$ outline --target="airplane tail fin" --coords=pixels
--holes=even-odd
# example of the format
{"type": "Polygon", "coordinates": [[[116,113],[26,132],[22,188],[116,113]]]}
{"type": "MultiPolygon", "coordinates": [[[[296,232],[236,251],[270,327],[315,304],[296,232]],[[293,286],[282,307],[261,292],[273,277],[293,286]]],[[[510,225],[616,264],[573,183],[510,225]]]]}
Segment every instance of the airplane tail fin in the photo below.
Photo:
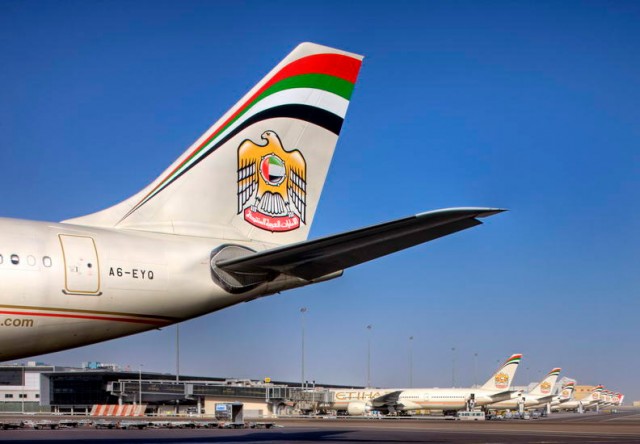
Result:
{"type": "Polygon", "coordinates": [[[533,388],[530,393],[532,395],[541,396],[550,395],[555,385],[559,375],[561,368],[554,368],[546,375],[544,379],[533,388]]]}
{"type": "Polygon", "coordinates": [[[567,401],[573,398],[573,394],[575,389],[575,382],[571,381],[563,385],[563,386],[560,393],[560,401],[562,402],[567,401]]]}
{"type": "Polygon", "coordinates": [[[221,238],[232,240],[254,240],[274,245],[303,241],[307,238],[362,61],[362,56],[310,43],[302,43],[295,49],[199,138],[168,168],[153,182],[137,194],[115,206],[93,214],[64,221],[69,223],[221,238]]]}
{"type": "Polygon", "coordinates": [[[522,357],[522,354],[514,354],[506,360],[503,364],[482,387],[482,389],[503,391],[509,389],[511,385],[517,369],[522,357]]]}
{"type": "Polygon", "coordinates": [[[591,395],[591,400],[596,401],[598,401],[602,399],[602,395],[604,388],[602,385],[598,385],[592,390],[591,395]]]}

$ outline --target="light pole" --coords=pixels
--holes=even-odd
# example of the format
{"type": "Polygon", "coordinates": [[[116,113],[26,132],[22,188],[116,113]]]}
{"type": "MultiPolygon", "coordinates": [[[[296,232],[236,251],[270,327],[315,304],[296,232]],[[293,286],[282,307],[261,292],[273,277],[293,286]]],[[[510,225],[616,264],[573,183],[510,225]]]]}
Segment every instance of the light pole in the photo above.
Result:
{"type": "Polygon", "coordinates": [[[478,352],[474,353],[474,385],[476,386],[478,385],[477,376],[477,364],[478,352]]]}
{"type": "Polygon", "coordinates": [[[139,383],[138,392],[139,390],[138,397],[138,404],[139,406],[142,405],[142,389],[141,391],[142,383],[142,378],[141,373],[143,364],[139,364],[139,383]]]}
{"type": "Polygon", "coordinates": [[[20,393],[21,403],[21,410],[24,415],[24,401],[26,394],[26,388],[25,371],[25,367],[23,362],[22,367],[22,381],[23,389],[21,395],[20,393]]]}
{"type": "Polygon", "coordinates": [[[410,335],[409,340],[409,387],[412,388],[413,386],[413,360],[412,345],[414,337],[410,335]]]}
{"type": "Polygon", "coordinates": [[[453,347],[451,348],[452,354],[452,387],[455,387],[455,375],[456,357],[455,353],[456,349],[457,348],[453,347]]]}
{"type": "Polygon", "coordinates": [[[305,307],[300,308],[301,317],[302,335],[301,358],[301,387],[304,388],[305,376],[305,313],[309,310],[305,307]]]}
{"type": "Polygon", "coordinates": [[[371,376],[370,372],[371,356],[371,335],[372,325],[367,325],[368,335],[368,346],[367,367],[367,387],[371,387],[371,376]]]}
{"type": "Polygon", "coordinates": [[[179,381],[180,377],[180,348],[179,323],[177,323],[176,326],[176,381],[179,381]]]}

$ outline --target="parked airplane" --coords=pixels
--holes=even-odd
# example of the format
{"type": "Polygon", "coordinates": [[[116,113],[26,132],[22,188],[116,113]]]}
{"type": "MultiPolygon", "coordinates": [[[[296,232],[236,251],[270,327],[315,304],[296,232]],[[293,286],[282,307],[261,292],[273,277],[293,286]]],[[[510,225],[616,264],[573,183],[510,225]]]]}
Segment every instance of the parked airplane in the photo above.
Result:
{"type": "Polygon", "coordinates": [[[604,388],[602,386],[598,386],[593,389],[591,393],[579,400],[574,398],[567,401],[557,406],[557,410],[574,410],[579,411],[584,410],[591,407],[595,407],[598,403],[600,399],[600,394],[604,388]]]}
{"type": "Polygon", "coordinates": [[[556,411],[560,410],[563,405],[574,400],[573,395],[575,388],[575,381],[569,381],[564,384],[560,390],[559,394],[551,401],[550,405],[551,411],[556,411]]]}
{"type": "Polygon", "coordinates": [[[158,328],[278,292],[338,277],[349,267],[480,224],[478,219],[502,211],[490,208],[456,208],[434,211],[314,240],[306,240],[363,57],[354,54],[305,42],[296,48],[204,134],[160,176],[136,195],[104,211],[55,223],[0,218],[0,361],[67,349],[158,328]]]}
{"type": "Polygon", "coordinates": [[[603,390],[603,397],[602,395],[600,406],[605,407],[618,406],[619,404],[619,395],[614,392],[610,390],[603,390]]]}
{"type": "Polygon", "coordinates": [[[372,389],[339,391],[334,394],[334,401],[326,408],[341,411],[347,411],[349,415],[362,415],[374,410],[387,413],[405,412],[424,409],[435,410],[443,410],[445,414],[454,414],[458,410],[479,406],[520,395],[509,389],[522,356],[521,354],[515,354],[510,357],[482,387],[474,388],[427,388],[405,389],[372,389]]]}
{"type": "Polygon", "coordinates": [[[514,377],[522,356],[521,354],[515,354],[508,358],[505,362],[483,386],[479,388],[422,389],[411,389],[401,392],[398,397],[399,411],[405,412],[424,409],[435,410],[442,410],[445,415],[452,415],[459,410],[469,409],[519,397],[522,394],[510,389],[514,377]]]}
{"type": "Polygon", "coordinates": [[[523,408],[530,408],[535,407],[541,404],[545,404],[551,402],[554,396],[552,392],[555,385],[561,369],[559,368],[554,368],[547,374],[543,380],[538,383],[529,393],[524,393],[518,398],[514,398],[490,404],[486,407],[490,410],[504,410],[509,409],[513,410],[523,408]]]}

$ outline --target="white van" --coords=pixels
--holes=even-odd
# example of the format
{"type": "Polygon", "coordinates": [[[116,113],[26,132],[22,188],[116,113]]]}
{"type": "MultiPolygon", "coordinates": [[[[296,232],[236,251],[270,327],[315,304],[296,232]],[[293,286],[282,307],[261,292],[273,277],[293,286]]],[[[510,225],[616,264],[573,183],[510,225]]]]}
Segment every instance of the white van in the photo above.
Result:
{"type": "Polygon", "coordinates": [[[469,421],[485,421],[486,417],[485,418],[485,413],[482,411],[459,411],[457,414],[457,418],[458,420],[469,421]]]}

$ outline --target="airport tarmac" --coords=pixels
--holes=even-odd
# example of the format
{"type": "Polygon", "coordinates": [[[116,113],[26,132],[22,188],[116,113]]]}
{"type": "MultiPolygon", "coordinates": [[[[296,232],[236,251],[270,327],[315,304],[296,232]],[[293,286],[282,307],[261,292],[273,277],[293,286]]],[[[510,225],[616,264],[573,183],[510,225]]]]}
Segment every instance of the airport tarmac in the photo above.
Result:
{"type": "Polygon", "coordinates": [[[134,430],[98,430],[88,427],[74,429],[48,430],[23,429],[19,430],[0,430],[0,441],[25,443],[34,442],[74,443],[95,442],[103,443],[128,442],[144,444],[149,443],[234,443],[238,442],[255,443],[281,442],[302,443],[317,441],[327,443],[543,443],[623,443],[640,442],[640,411],[635,410],[611,414],[557,414],[548,418],[524,421],[520,420],[475,422],[436,420],[394,419],[281,419],[275,420],[279,427],[267,430],[245,429],[234,430],[226,429],[156,429],[134,430]]]}

